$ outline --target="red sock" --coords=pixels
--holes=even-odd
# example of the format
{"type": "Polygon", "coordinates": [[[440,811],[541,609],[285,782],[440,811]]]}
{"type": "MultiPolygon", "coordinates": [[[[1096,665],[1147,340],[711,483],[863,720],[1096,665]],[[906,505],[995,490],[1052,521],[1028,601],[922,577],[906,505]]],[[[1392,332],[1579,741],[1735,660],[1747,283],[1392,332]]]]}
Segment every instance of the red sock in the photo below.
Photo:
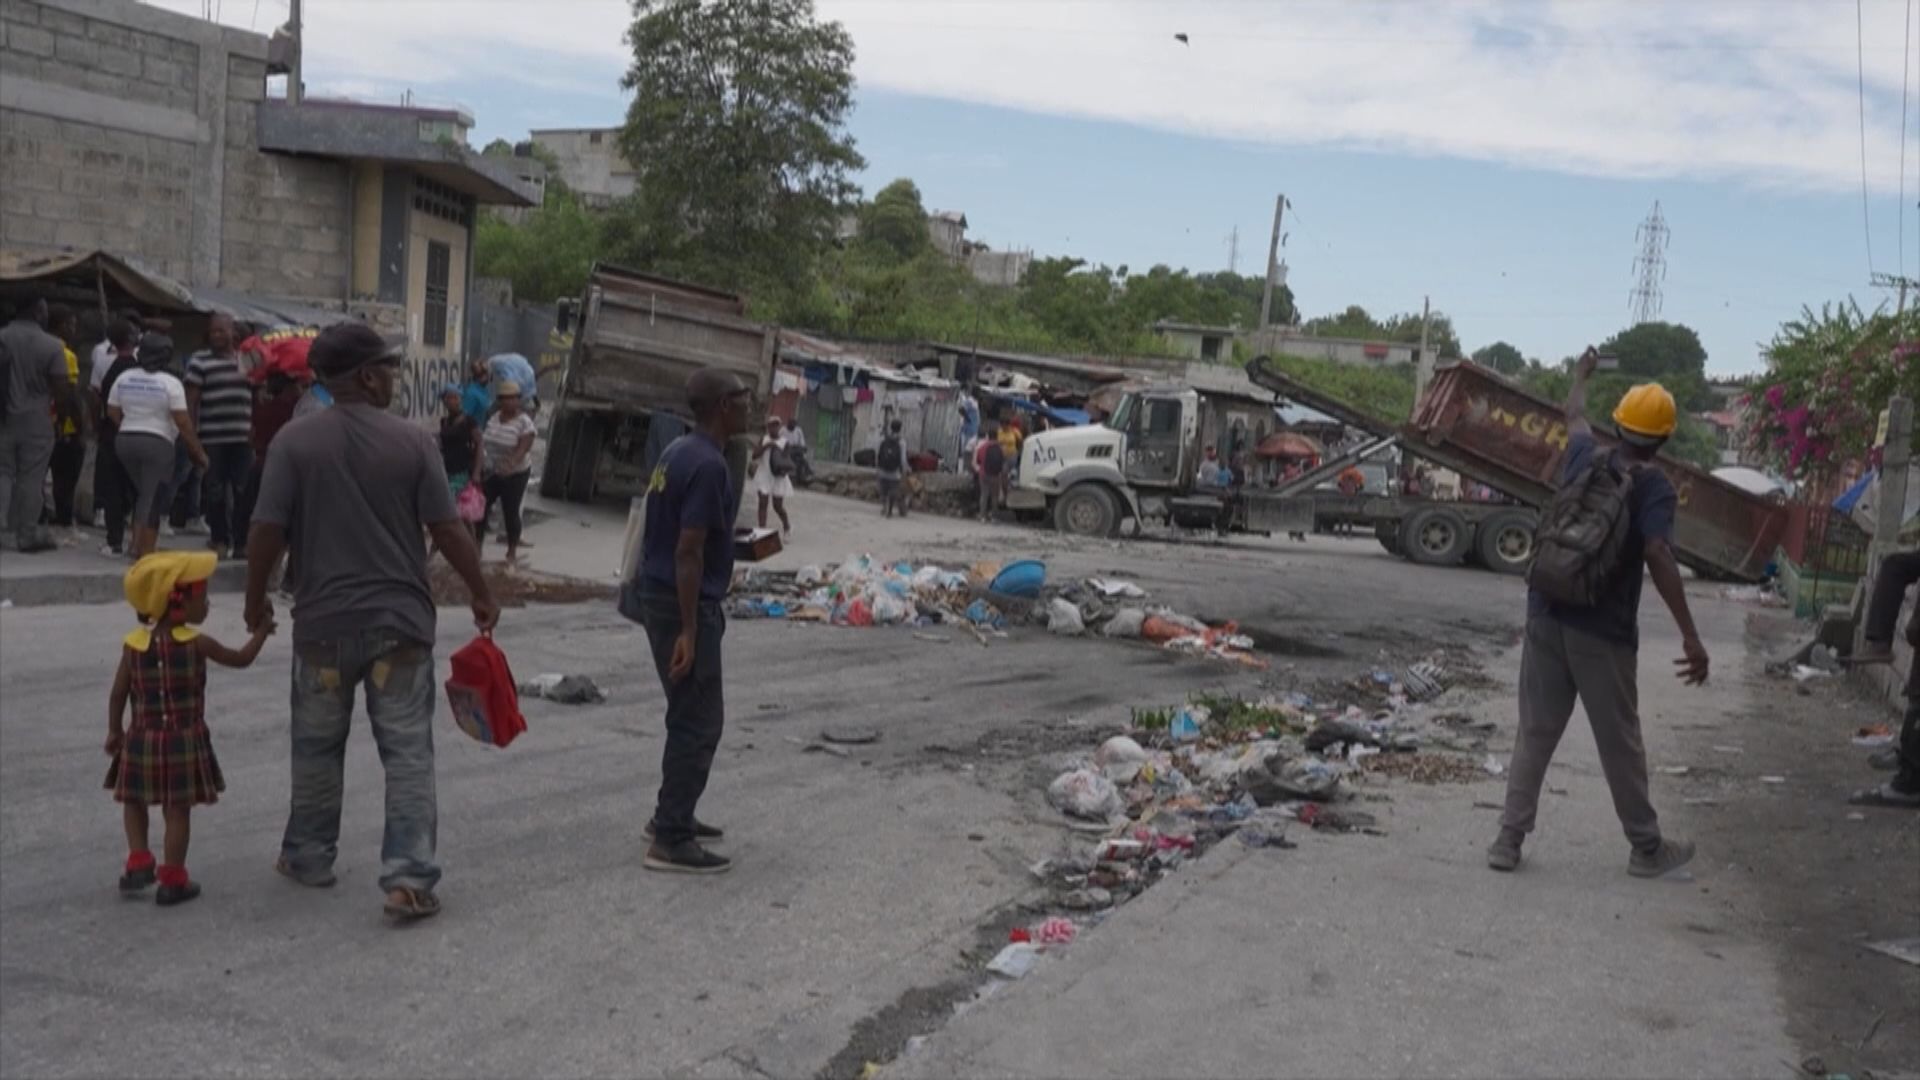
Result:
{"type": "Polygon", "coordinates": [[[158,883],[162,886],[186,886],[189,882],[188,874],[184,865],[163,864],[158,867],[157,876],[158,883]]]}
{"type": "Polygon", "coordinates": [[[132,873],[154,869],[156,862],[154,855],[148,850],[129,852],[125,866],[125,872],[132,873]]]}

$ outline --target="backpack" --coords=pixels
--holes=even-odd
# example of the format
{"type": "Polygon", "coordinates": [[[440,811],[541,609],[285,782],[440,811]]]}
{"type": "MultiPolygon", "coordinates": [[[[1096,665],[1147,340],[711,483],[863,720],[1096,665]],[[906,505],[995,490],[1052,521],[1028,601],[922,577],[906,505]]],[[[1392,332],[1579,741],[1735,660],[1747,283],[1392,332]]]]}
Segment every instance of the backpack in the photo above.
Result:
{"type": "Polygon", "coordinates": [[[452,674],[445,686],[455,721],[462,731],[478,741],[497,747],[506,747],[527,727],[518,705],[518,691],[504,654],[492,641],[490,632],[484,632],[451,656],[452,674]]]}
{"type": "Polygon", "coordinates": [[[1598,603],[1619,573],[1630,526],[1628,501],[1637,469],[1623,474],[1596,451],[1595,457],[1557,490],[1539,518],[1526,577],[1529,586],[1554,603],[1577,607],[1591,607],[1598,603]]]}
{"type": "Polygon", "coordinates": [[[889,435],[880,442],[876,457],[876,467],[883,472],[899,472],[902,467],[903,457],[900,439],[889,435]]]}
{"type": "Polygon", "coordinates": [[[767,457],[769,470],[775,478],[787,478],[793,471],[792,457],[784,446],[776,445],[769,448],[767,457]]]}
{"type": "Polygon", "coordinates": [[[997,476],[1004,471],[1006,463],[1006,456],[1004,448],[996,441],[988,441],[985,459],[985,470],[987,474],[997,476]]]}

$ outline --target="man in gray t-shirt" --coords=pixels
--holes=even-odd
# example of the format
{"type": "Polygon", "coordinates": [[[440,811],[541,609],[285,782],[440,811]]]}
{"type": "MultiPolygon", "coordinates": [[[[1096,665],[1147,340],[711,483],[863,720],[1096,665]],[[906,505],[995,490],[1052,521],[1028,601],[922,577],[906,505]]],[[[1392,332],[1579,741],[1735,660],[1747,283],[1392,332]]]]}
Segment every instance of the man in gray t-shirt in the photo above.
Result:
{"type": "Polygon", "coordinates": [[[38,524],[44,500],[44,485],[55,447],[54,406],[71,411],[73,388],[66,369],[64,345],[44,328],[49,317],[46,302],[37,298],[21,308],[0,332],[0,346],[10,354],[5,416],[0,416],[0,529],[12,538],[21,552],[47,551],[55,546],[38,524]]]}
{"type": "Polygon", "coordinates": [[[475,623],[487,631],[499,617],[471,534],[459,518],[431,435],[388,411],[402,352],[363,324],[345,323],[324,330],[311,345],[309,362],[335,401],[331,409],[291,422],[278,433],[266,462],[248,544],[247,622],[251,628],[272,618],[266,590],[274,566],[290,547],[299,564],[293,612],[292,794],[278,871],[304,885],[331,886],[340,823],[345,745],[357,687],[365,686],[370,724],[386,771],[387,813],[380,882],[388,914],[408,920],[438,913],[433,747],[435,610],[427,572],[427,533],[468,586],[475,623]]]}

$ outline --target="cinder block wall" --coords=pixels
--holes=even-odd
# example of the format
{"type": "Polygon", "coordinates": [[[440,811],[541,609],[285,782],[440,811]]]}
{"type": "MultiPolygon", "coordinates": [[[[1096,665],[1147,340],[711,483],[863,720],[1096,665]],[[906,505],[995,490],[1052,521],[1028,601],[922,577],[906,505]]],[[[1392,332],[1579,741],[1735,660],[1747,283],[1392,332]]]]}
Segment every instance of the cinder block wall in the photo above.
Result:
{"type": "Polygon", "coordinates": [[[348,169],[338,162],[297,159],[258,152],[254,110],[265,95],[266,38],[127,0],[7,0],[0,4],[0,246],[30,249],[101,248],[138,259],[151,269],[196,286],[222,286],[278,296],[344,299],[348,294],[348,169]]]}

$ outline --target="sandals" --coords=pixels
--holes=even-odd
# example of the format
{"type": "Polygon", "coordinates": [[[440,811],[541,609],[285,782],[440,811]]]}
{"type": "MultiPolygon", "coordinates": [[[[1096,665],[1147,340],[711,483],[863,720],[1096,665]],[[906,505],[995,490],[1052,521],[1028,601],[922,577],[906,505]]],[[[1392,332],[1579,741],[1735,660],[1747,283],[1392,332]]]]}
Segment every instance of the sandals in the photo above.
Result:
{"type": "Polygon", "coordinates": [[[1876,787],[1855,792],[1848,800],[1849,805],[1886,808],[1907,809],[1920,809],[1920,792],[1908,793],[1899,791],[1890,784],[1883,784],[1876,787]]]}
{"type": "Polygon", "coordinates": [[[387,894],[383,909],[387,915],[401,921],[414,921],[430,917],[440,912],[440,902],[433,892],[402,886],[390,890],[387,894]]]}

